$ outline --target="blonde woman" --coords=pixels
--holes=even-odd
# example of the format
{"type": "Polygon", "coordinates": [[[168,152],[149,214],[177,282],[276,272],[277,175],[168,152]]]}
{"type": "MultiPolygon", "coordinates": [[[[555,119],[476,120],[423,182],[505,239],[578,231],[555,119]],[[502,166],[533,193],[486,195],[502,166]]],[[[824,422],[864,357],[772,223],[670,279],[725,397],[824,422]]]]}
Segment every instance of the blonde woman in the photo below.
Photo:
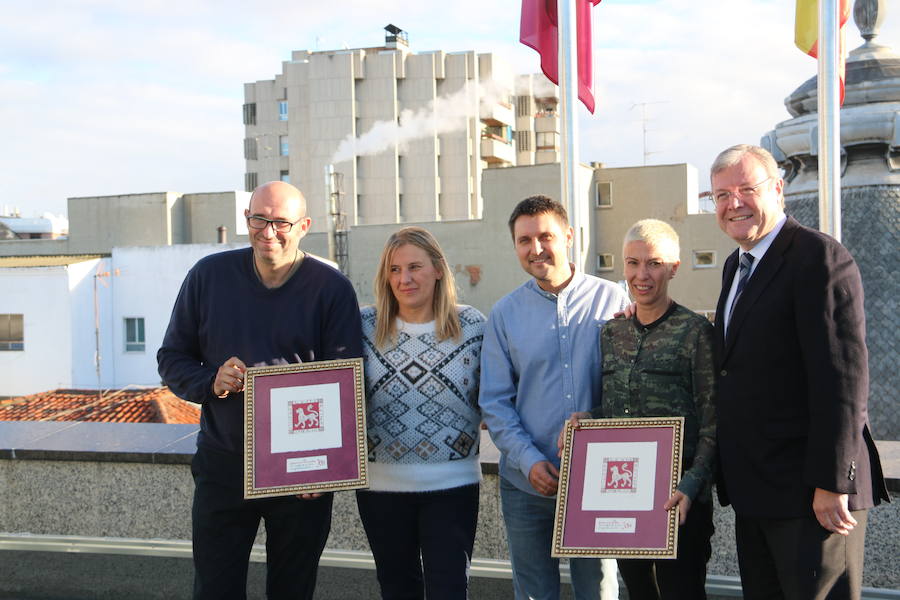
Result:
{"type": "Polygon", "coordinates": [[[476,529],[481,473],[478,458],[480,413],[478,407],[479,364],[485,317],[473,307],[457,304],[454,279],[438,243],[431,233],[420,227],[407,227],[391,235],[383,250],[373,286],[377,305],[362,309],[370,470],[370,489],[357,492],[358,509],[374,556],[383,599],[467,599],[468,573],[476,529]]]}

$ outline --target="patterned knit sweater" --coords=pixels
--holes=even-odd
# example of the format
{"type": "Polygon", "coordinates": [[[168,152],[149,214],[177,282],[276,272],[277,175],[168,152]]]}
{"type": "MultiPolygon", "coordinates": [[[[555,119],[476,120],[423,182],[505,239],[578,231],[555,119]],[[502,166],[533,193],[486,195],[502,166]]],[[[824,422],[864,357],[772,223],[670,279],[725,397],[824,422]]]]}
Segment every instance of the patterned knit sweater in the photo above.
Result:
{"type": "Polygon", "coordinates": [[[461,304],[458,308],[462,334],[459,342],[452,339],[438,341],[435,335],[435,323],[407,323],[397,319],[397,342],[381,349],[375,347],[376,312],[374,307],[362,308],[362,316],[370,478],[370,489],[374,491],[429,491],[453,488],[481,481],[481,472],[478,460],[480,416],[478,397],[481,348],[485,318],[479,311],[461,304]]]}

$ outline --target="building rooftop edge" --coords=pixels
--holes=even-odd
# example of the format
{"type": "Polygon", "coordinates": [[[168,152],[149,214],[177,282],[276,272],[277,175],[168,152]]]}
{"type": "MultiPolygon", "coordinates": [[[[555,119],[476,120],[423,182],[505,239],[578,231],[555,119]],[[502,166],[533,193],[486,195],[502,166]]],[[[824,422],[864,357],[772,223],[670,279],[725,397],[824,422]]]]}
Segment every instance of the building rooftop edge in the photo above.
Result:
{"type": "Polygon", "coordinates": [[[116,194],[102,194],[83,196],[78,196],[66,197],[70,200],[105,198],[113,198],[133,196],[141,196],[167,194],[174,194],[178,196],[197,195],[230,194],[229,193],[241,194],[250,193],[243,190],[232,189],[234,190],[215,191],[183,192],[170,190],[164,191],[140,192],[135,192],[116,194]]]}
{"type": "MultiPolygon", "coordinates": [[[[110,254],[79,254],[75,255],[57,254],[55,255],[26,255],[0,256],[0,268],[21,268],[67,266],[92,260],[110,257],[110,254]]],[[[10,240],[13,241],[22,241],[20,240],[10,240]]]]}
{"type": "MultiPolygon", "coordinates": [[[[195,437],[200,425],[188,425],[153,423],[35,422],[0,422],[0,460],[64,460],[106,462],[148,462],[187,463],[194,452],[195,437]]],[[[877,440],[885,477],[891,490],[900,492],[900,441],[877,440]]],[[[486,431],[481,431],[481,465],[484,473],[496,473],[499,454],[486,431]]]]}

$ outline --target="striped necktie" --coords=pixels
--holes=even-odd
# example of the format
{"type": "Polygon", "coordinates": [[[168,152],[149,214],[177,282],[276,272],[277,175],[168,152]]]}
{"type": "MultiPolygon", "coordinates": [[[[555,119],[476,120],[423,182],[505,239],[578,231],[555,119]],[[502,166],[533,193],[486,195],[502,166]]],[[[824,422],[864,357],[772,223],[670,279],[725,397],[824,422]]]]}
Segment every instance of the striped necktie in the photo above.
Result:
{"type": "Polygon", "coordinates": [[[730,308],[729,317],[729,324],[734,312],[735,307],[749,278],[752,266],[755,257],[747,251],[741,254],[739,261],[739,278],[736,292],[730,308]]]}

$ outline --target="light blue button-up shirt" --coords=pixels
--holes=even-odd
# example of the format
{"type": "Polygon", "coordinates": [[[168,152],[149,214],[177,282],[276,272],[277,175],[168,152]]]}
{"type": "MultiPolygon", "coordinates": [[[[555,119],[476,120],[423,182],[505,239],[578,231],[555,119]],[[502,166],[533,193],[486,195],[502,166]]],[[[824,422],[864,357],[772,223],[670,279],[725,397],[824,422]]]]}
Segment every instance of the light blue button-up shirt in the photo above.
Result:
{"type": "Polygon", "coordinates": [[[479,401],[485,421],[495,444],[501,452],[500,474],[519,489],[537,495],[528,480],[529,471],[536,462],[548,460],[558,467],[557,438],[562,426],[571,413],[588,410],[600,402],[601,390],[600,330],[605,321],[629,303],[624,290],[614,283],[577,272],[568,285],[557,295],[543,291],[533,278],[498,301],[492,309],[484,332],[479,401]]]}

